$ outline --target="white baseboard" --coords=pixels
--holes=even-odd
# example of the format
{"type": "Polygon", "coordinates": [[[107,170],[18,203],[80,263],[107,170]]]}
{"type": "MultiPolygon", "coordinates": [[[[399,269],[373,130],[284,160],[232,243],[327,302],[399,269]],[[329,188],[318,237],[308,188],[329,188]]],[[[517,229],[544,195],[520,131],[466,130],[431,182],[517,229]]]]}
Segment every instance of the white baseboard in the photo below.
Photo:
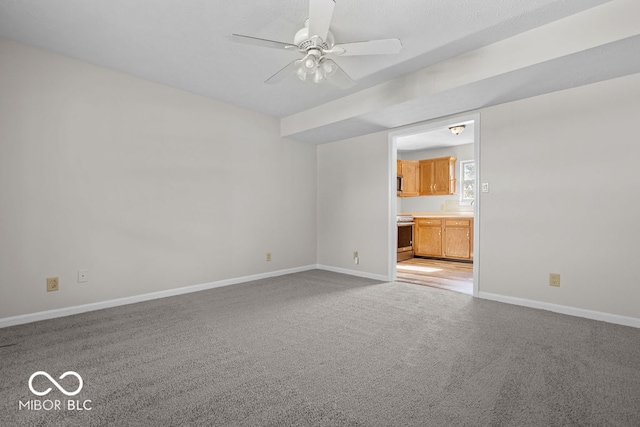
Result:
{"type": "Polygon", "coordinates": [[[636,318],[579,308],[532,300],[484,292],[479,292],[478,296],[481,298],[516,305],[545,310],[568,315],[602,321],[615,324],[640,328],[640,319],[636,318]]]}
{"type": "Polygon", "coordinates": [[[393,280],[387,276],[348,269],[317,264],[315,268],[319,269],[339,273],[360,277],[366,278],[388,282],[393,280]]]}
{"type": "Polygon", "coordinates": [[[222,280],[214,282],[172,289],[128,297],[75,306],[3,318],[0,318],[0,328],[12,326],[61,317],[108,308],[173,296],[195,292],[252,281],[257,280],[316,269],[316,264],[299,267],[222,280]]]}

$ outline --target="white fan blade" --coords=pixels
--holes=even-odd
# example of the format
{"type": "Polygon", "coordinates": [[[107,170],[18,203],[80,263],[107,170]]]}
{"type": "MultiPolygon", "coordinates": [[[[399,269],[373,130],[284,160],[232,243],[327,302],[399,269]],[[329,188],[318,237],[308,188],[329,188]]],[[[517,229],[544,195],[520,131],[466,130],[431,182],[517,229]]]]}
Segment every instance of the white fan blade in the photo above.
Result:
{"type": "Polygon", "coordinates": [[[298,68],[301,61],[302,60],[298,59],[291,62],[284,67],[265,81],[266,84],[275,84],[280,82],[296,72],[298,68]]]}
{"type": "Polygon", "coordinates": [[[336,86],[342,89],[346,89],[351,87],[355,85],[355,81],[334,61],[324,57],[323,61],[335,69],[331,73],[327,73],[326,77],[327,81],[336,86]]]}
{"type": "Polygon", "coordinates": [[[394,54],[399,53],[402,47],[400,40],[396,39],[382,39],[380,40],[376,40],[361,42],[348,43],[335,45],[331,50],[324,52],[344,56],[368,55],[389,54],[394,54]]]}
{"type": "Polygon", "coordinates": [[[238,43],[246,44],[263,47],[281,49],[298,49],[297,46],[293,45],[289,43],[285,43],[271,40],[257,38],[249,36],[235,34],[231,34],[227,36],[228,40],[238,43]]]}
{"type": "Polygon", "coordinates": [[[335,5],[335,0],[310,0],[309,11],[309,38],[317,36],[325,42],[329,30],[335,5]]]}

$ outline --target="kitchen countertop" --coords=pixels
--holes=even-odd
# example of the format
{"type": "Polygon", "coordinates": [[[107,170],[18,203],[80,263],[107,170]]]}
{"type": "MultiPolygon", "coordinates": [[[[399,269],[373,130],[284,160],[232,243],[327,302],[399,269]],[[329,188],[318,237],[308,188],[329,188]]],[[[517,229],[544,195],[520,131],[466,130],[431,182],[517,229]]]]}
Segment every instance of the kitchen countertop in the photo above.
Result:
{"type": "Polygon", "coordinates": [[[473,218],[474,212],[470,211],[466,212],[452,211],[435,211],[431,212],[401,212],[397,215],[409,215],[415,218],[473,218]]]}

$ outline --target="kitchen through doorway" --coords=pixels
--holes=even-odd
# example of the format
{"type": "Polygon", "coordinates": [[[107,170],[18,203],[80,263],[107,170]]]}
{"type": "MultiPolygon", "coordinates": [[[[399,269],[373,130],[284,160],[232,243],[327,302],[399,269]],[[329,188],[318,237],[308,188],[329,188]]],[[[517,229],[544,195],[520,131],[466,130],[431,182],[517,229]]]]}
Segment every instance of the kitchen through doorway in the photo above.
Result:
{"type": "Polygon", "coordinates": [[[396,161],[396,233],[393,250],[393,276],[396,280],[417,285],[434,287],[477,296],[478,290],[477,282],[478,238],[476,227],[479,185],[478,150],[478,115],[463,116],[402,130],[391,135],[396,161]]]}

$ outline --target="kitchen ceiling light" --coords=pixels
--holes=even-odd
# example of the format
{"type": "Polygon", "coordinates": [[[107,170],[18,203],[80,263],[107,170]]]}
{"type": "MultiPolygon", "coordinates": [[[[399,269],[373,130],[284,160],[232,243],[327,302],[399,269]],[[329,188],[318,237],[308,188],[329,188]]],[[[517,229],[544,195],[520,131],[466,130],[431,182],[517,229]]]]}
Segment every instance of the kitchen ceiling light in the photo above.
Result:
{"type": "Polygon", "coordinates": [[[466,126],[467,125],[458,125],[454,126],[450,126],[449,129],[453,134],[458,135],[463,132],[466,126]]]}

